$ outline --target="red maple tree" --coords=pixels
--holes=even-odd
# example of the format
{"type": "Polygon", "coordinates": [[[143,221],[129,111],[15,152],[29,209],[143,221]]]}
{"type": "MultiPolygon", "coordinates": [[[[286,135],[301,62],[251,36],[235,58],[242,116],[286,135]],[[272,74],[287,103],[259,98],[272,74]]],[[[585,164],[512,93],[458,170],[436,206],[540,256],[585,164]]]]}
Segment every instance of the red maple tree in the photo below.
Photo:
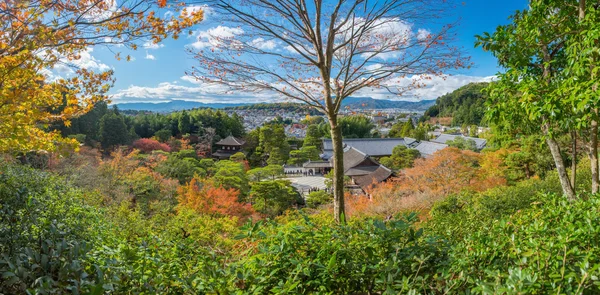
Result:
{"type": "Polygon", "coordinates": [[[187,185],[180,187],[178,191],[179,195],[179,205],[188,207],[199,213],[217,216],[234,216],[238,217],[242,220],[256,214],[256,213],[250,204],[239,202],[239,196],[240,192],[236,189],[231,188],[227,189],[221,186],[217,186],[211,181],[207,181],[203,183],[195,176],[187,185]]]}

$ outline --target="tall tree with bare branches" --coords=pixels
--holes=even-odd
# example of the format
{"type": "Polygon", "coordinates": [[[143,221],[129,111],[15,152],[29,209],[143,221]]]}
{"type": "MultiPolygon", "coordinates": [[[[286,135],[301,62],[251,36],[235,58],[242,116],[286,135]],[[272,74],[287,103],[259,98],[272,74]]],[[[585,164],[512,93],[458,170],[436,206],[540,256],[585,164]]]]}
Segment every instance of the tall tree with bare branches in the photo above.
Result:
{"type": "Polygon", "coordinates": [[[213,11],[211,18],[222,20],[228,27],[220,26],[215,29],[221,34],[211,34],[210,30],[201,34],[191,50],[200,64],[187,73],[202,82],[226,85],[232,91],[266,91],[280,97],[303,102],[320,111],[328,118],[334,149],[334,214],[336,222],[344,222],[344,184],[343,147],[341,129],[338,123],[338,115],[344,99],[353,95],[368,95],[369,89],[382,88],[394,96],[422,86],[433,75],[441,75],[448,70],[463,67],[467,61],[451,43],[453,24],[443,24],[437,21],[452,8],[451,1],[435,0],[390,0],[382,1],[348,0],[326,1],[282,0],[215,0],[207,3],[213,11]]]}

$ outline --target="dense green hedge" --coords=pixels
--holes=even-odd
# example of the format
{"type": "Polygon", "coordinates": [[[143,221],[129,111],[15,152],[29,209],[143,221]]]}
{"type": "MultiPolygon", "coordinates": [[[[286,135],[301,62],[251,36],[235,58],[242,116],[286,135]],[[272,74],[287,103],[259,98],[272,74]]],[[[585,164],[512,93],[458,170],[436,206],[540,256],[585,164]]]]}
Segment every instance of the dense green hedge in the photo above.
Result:
{"type": "Polygon", "coordinates": [[[15,166],[6,166],[0,172],[0,251],[2,255],[0,259],[0,289],[10,294],[29,292],[34,293],[42,292],[57,293],[80,293],[91,288],[98,283],[99,273],[87,265],[85,257],[98,241],[96,237],[98,232],[103,230],[96,225],[101,225],[101,215],[84,203],[80,196],[80,192],[68,186],[49,174],[37,172],[31,169],[15,166]]]}
{"type": "Polygon", "coordinates": [[[409,214],[400,218],[386,222],[379,220],[365,220],[342,226],[320,224],[318,219],[306,217],[283,225],[271,224],[251,229],[247,235],[258,243],[256,251],[232,266],[236,277],[235,283],[243,292],[253,294],[282,293],[291,294],[395,294],[408,292],[413,284],[426,277],[426,273],[433,273],[440,262],[444,260],[444,247],[437,239],[424,236],[422,230],[416,230],[413,223],[417,221],[416,214],[409,214]]]}
{"type": "Polygon", "coordinates": [[[62,179],[43,172],[19,166],[0,166],[0,290],[6,294],[280,294],[591,294],[600,294],[598,279],[600,275],[600,196],[585,195],[583,200],[571,203],[556,194],[558,189],[551,176],[545,180],[531,180],[512,187],[497,188],[480,194],[466,194],[449,198],[437,204],[428,221],[419,224],[415,214],[408,214],[387,220],[371,219],[354,220],[346,225],[335,225],[326,213],[307,215],[292,213],[276,220],[238,226],[236,219],[205,216],[190,211],[154,210],[155,214],[149,217],[126,202],[112,207],[100,207],[97,196],[73,188],[62,179]]]}
{"type": "Polygon", "coordinates": [[[543,201],[532,208],[519,211],[515,214],[487,224],[467,236],[461,241],[454,244],[449,254],[450,272],[460,277],[458,290],[481,294],[583,294],[599,294],[600,258],[600,199],[596,196],[586,201],[569,203],[561,197],[547,195],[543,201]]]}
{"type": "Polygon", "coordinates": [[[224,255],[216,255],[214,251],[231,247],[226,239],[214,239],[217,234],[236,231],[235,220],[201,216],[184,211],[176,216],[169,212],[159,212],[150,221],[138,210],[130,210],[127,203],[115,208],[100,208],[87,205],[99,196],[86,194],[66,184],[64,179],[56,177],[51,174],[20,166],[0,166],[0,294],[103,294],[107,292],[118,294],[197,294],[206,290],[216,290],[222,283],[216,283],[222,276],[224,255]]]}

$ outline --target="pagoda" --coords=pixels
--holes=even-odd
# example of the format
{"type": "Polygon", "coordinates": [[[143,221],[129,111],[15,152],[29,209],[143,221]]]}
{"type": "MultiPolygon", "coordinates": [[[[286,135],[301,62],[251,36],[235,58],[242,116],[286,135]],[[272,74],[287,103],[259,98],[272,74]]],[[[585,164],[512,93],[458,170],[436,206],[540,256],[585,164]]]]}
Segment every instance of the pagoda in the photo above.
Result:
{"type": "Polygon", "coordinates": [[[242,152],[242,148],[245,143],[242,139],[239,139],[231,135],[217,142],[216,144],[218,148],[217,148],[216,152],[213,153],[213,157],[220,159],[218,160],[228,159],[232,155],[238,152],[242,152]]]}

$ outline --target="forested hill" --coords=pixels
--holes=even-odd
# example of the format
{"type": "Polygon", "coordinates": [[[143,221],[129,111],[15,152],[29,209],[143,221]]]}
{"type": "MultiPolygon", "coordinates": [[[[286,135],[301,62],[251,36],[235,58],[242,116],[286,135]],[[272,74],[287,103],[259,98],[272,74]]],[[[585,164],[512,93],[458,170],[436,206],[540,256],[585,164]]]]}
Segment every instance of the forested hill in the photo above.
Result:
{"type": "MultiPolygon", "coordinates": [[[[425,100],[413,102],[414,101],[401,101],[389,100],[375,99],[368,97],[347,97],[342,101],[342,106],[352,109],[381,109],[396,108],[412,110],[425,110],[435,102],[434,100],[425,100]]],[[[254,104],[224,108],[227,109],[238,109],[247,110],[254,109],[258,110],[275,109],[279,109],[291,111],[298,111],[309,110],[319,113],[315,110],[304,104],[287,102],[285,103],[266,103],[254,104]]]]}
{"type": "Polygon", "coordinates": [[[382,109],[393,108],[411,110],[425,110],[434,103],[434,100],[411,101],[395,100],[391,100],[375,99],[368,97],[349,97],[344,100],[342,104],[344,107],[348,107],[352,109],[382,109]]]}
{"type": "Polygon", "coordinates": [[[470,83],[452,92],[442,96],[437,99],[434,105],[425,111],[424,118],[428,119],[431,117],[452,117],[452,125],[457,126],[465,124],[470,125],[481,125],[485,110],[485,105],[486,95],[481,91],[490,83],[484,82],[479,83],[470,83]]]}

